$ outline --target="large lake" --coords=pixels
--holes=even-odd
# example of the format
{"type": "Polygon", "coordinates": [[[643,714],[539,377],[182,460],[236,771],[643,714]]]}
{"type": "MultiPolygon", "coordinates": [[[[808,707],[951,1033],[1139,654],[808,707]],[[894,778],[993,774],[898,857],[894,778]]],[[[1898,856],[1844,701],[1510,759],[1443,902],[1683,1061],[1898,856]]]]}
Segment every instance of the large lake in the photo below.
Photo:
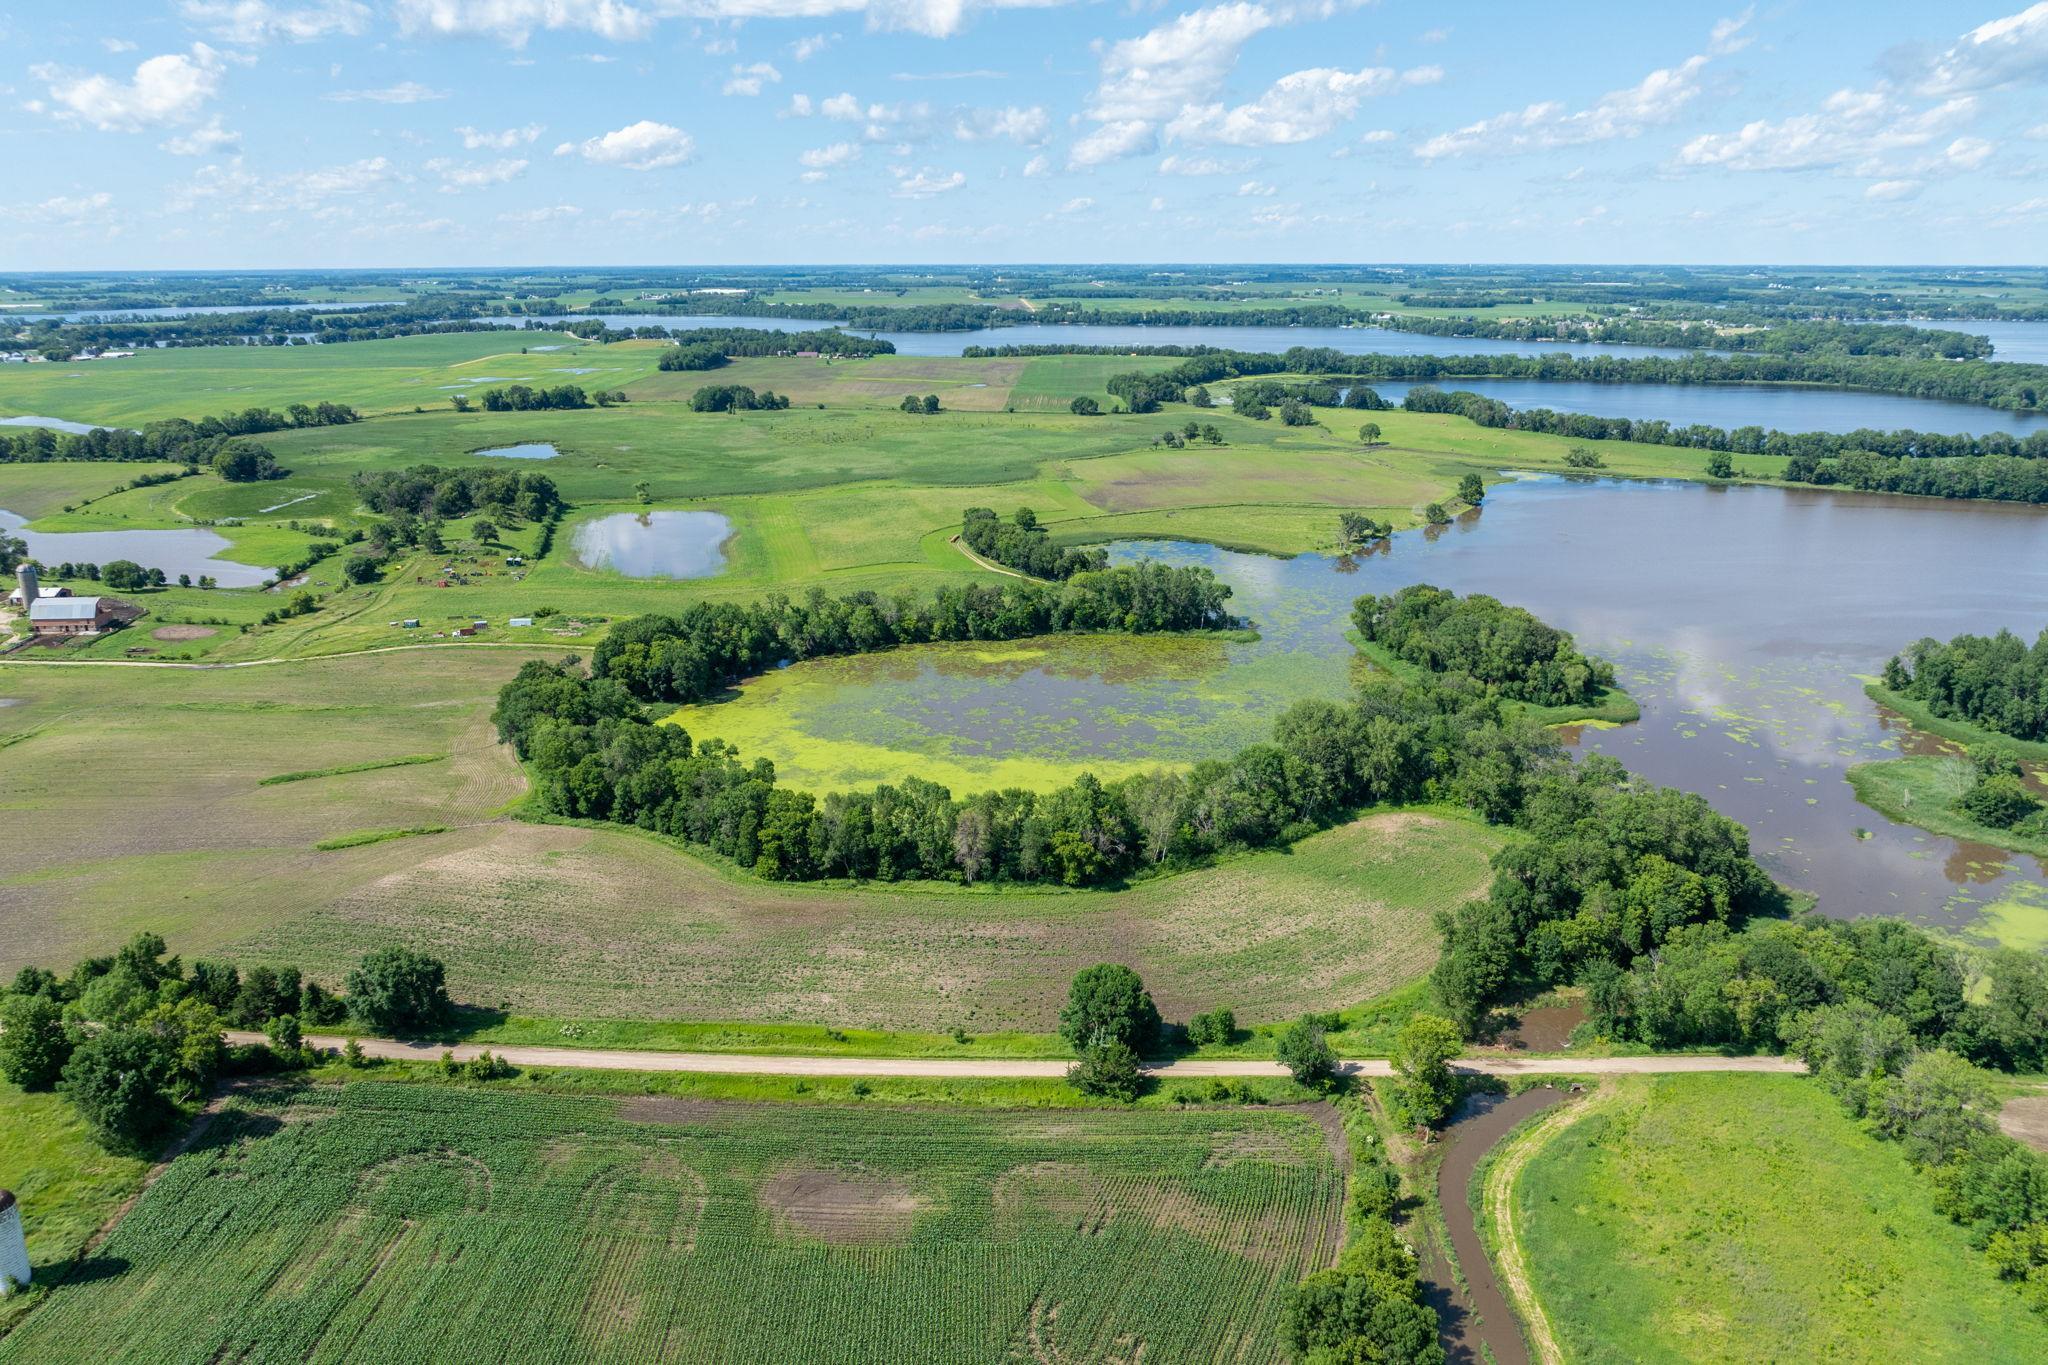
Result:
{"type": "Polygon", "coordinates": [[[66,562],[100,564],[126,559],[148,568],[161,568],[173,581],[181,573],[212,577],[223,587],[246,587],[260,584],[271,575],[267,569],[216,557],[231,547],[228,540],[210,529],[194,528],[53,533],[24,530],[25,518],[0,508],[0,530],[26,540],[29,556],[50,567],[66,562]]]}
{"type": "Polygon", "coordinates": [[[1993,344],[1993,359],[2002,362],[2048,364],[2048,321],[2014,320],[1911,320],[1910,325],[1924,328],[1955,331],[1987,337],[1993,344]]]}
{"type": "MultiPolygon", "coordinates": [[[[1744,384],[1678,385],[1483,378],[1444,378],[1433,385],[1446,390],[1466,390],[1497,399],[1516,409],[1546,408],[1617,418],[1665,420],[1677,425],[1700,423],[1731,429],[1751,424],[1788,432],[1910,429],[1944,434],[2001,432],[2021,437],[2048,428],[2048,413],[2019,413],[1968,404],[1881,393],[1790,385],[1744,384]]],[[[1370,387],[1397,405],[1416,382],[1376,382],[1370,387]]]]}
{"type": "MultiPolygon", "coordinates": [[[[1581,731],[1576,740],[1657,781],[1699,793],[1751,829],[1756,854],[1781,881],[1818,893],[1831,914],[1891,913],[1961,924],[1998,901],[2048,908],[2043,866],[2033,859],[1893,825],[1856,801],[1842,774],[1854,762],[1897,755],[1901,734],[1863,694],[1861,678],[1917,637],[2010,627],[2029,639],[2048,624],[2048,513],[2010,506],[1773,489],[1548,478],[1498,486],[1482,510],[1441,531],[1405,533],[1357,563],[1308,555],[1286,560],[1173,542],[1120,543],[1113,556],[1209,565],[1236,590],[1232,605],[1260,626],[1257,642],[1159,654],[1145,641],[1105,664],[1097,646],[1010,661],[914,652],[795,665],[767,691],[801,698],[795,707],[745,725],[750,751],[801,770],[808,756],[879,742],[912,772],[920,751],[970,769],[1025,757],[1126,768],[1132,763],[1220,756],[1266,735],[1277,712],[1301,697],[1345,695],[1354,658],[1344,633],[1354,598],[1420,581],[1500,596],[1576,633],[1584,646],[1609,658],[1645,713],[1637,725],[1581,731]]],[[[716,705],[688,718],[692,734],[720,735],[716,705]]]]}

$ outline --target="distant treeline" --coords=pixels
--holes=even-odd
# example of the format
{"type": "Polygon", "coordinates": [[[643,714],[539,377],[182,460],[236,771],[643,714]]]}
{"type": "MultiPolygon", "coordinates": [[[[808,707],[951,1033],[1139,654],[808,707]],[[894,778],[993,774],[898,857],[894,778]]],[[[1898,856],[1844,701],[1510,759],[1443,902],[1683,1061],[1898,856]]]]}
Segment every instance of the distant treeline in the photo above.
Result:
{"type": "Polygon", "coordinates": [[[313,405],[293,404],[282,414],[260,407],[195,421],[179,418],[149,423],[139,431],[120,428],[98,428],[82,433],[67,433],[40,427],[0,429],[0,463],[34,463],[64,461],[165,461],[198,465],[212,460],[223,442],[231,438],[297,428],[346,424],[361,420],[353,407],[324,402],[313,405]]]}
{"type": "Polygon", "coordinates": [[[1449,318],[1397,315],[1378,321],[1390,330],[1441,337],[1643,345],[1778,354],[1825,352],[1946,359],[1986,359],[1994,353],[1990,341],[1984,336],[1898,324],[1775,321],[1767,325],[1744,328],[1718,319],[1665,320],[1634,317],[1599,317],[1449,318]]]}
{"type": "Polygon", "coordinates": [[[523,384],[513,384],[506,387],[486,390],[479,397],[485,411],[575,410],[592,406],[590,396],[581,386],[568,384],[539,389],[523,384]]]}
{"type": "Polygon", "coordinates": [[[2048,741],[2048,630],[2044,630],[2031,647],[2007,629],[1991,637],[1962,634],[1945,643],[1924,637],[1887,663],[1883,683],[1888,690],[1924,703],[1936,716],[1962,721],[2024,741],[2048,741]]]}
{"type": "Polygon", "coordinates": [[[1084,572],[1100,572],[1108,568],[1107,552],[1099,549],[1088,550],[1055,546],[1031,509],[1019,507],[1008,524],[1000,520],[991,508],[968,508],[963,515],[962,539],[976,554],[1000,564],[1045,580],[1064,580],[1084,572]]]}
{"type": "Polygon", "coordinates": [[[785,662],[871,652],[900,645],[948,641],[1005,640],[1059,632],[1173,632],[1230,627],[1236,623],[1225,607],[1231,591],[1203,567],[1176,568],[1149,561],[1072,578],[1058,587],[1024,582],[982,587],[940,589],[926,601],[861,592],[833,599],[815,590],[800,604],[779,596],[758,604],[696,603],[677,615],[649,615],[621,623],[609,630],[592,655],[594,677],[620,683],[637,698],[688,703],[708,699],[739,680],[785,662]]]}
{"type": "Polygon", "coordinates": [[[762,410],[785,410],[791,403],[787,396],[777,395],[773,390],[763,390],[758,393],[748,385],[704,385],[693,392],[689,404],[694,412],[716,412],[762,410]]]}
{"type": "Polygon", "coordinates": [[[1609,663],[1580,654],[1570,633],[1549,626],[1527,611],[1479,593],[1464,597],[1429,585],[1416,583],[1385,597],[1366,595],[1354,601],[1351,621],[1363,640],[1381,645],[1396,657],[1439,673],[1463,673],[1505,698],[1548,706],[1590,702],[1615,683],[1609,663]]]}

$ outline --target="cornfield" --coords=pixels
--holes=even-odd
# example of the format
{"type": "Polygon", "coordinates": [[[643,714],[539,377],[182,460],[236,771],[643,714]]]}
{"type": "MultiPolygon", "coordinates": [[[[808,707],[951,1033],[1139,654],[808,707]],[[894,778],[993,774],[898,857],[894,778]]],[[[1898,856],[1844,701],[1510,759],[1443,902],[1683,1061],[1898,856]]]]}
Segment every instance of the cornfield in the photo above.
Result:
{"type": "Polygon", "coordinates": [[[1342,1175],[1318,1127],[1298,1115],[1252,1111],[989,1111],[625,1101],[362,1082],[237,1100],[163,1177],[86,1264],[0,1344],[0,1362],[583,1361],[1263,1361],[1276,1357],[1274,1321],[1283,1288],[1333,1256],[1340,1235],[1342,1175]]]}

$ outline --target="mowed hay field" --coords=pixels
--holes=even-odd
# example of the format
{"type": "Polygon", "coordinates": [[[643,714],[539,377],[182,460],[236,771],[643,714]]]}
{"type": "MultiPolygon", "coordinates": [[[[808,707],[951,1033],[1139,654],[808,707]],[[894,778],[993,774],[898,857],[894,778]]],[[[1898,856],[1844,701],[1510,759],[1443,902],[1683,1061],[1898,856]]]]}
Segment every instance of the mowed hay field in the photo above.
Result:
{"type": "Polygon", "coordinates": [[[1384,812],[1280,850],[1117,892],[973,892],[925,887],[784,887],[720,870],[652,837],[624,830],[526,824],[499,813],[526,790],[523,777],[487,722],[498,686],[534,651],[464,646],[236,669],[0,666],[0,766],[0,819],[25,832],[0,850],[0,974],[30,963],[61,968],[148,928],[165,934],[174,952],[299,965],[332,984],[364,953],[395,941],[444,958],[458,999],[548,1017],[828,1022],[847,1027],[1050,1031],[1073,971],[1103,959],[1136,965],[1171,1017],[1228,1004],[1248,1023],[1364,1002],[1416,977],[1436,958],[1431,912],[1482,891],[1504,833],[1453,815],[1384,812]],[[444,752],[440,760],[263,786],[274,775],[444,752]],[[314,845],[352,833],[445,824],[448,831],[323,852],[314,845]]]}
{"type": "Polygon", "coordinates": [[[648,1098],[624,1102],[365,1082],[237,1098],[79,1269],[101,1292],[58,1291],[0,1344],[0,1362],[476,1360],[507,1361],[1277,1361],[1275,1325],[1283,1289],[1333,1259],[1341,1237],[1343,1171],[1337,1147],[1311,1117],[1264,1111],[996,1111],[820,1107],[801,1111],[648,1098]]]}
{"type": "Polygon", "coordinates": [[[1933,1209],[1933,1186],[1912,1170],[1898,1147],[1867,1135],[1820,1085],[1804,1078],[1759,1075],[1610,1078],[1620,1093],[1596,1098],[1590,1111],[1531,1158],[1514,1191],[1514,1209],[1533,1285],[1568,1359],[1575,1361],[2019,1361],[2048,1359],[2048,1324],[1999,1279],[1962,1230],[1933,1209]]]}

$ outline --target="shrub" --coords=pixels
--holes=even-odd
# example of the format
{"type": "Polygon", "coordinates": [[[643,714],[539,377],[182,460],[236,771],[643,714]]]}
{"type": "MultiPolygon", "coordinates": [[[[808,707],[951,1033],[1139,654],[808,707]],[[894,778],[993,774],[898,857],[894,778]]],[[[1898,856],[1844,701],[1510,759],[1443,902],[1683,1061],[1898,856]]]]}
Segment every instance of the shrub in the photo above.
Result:
{"type": "Polygon", "coordinates": [[[56,1083],[72,1053],[72,1043],[64,1027],[61,1006],[46,995],[8,997],[0,1011],[0,1074],[25,1090],[47,1090],[56,1083]]]}
{"type": "Polygon", "coordinates": [[[1228,1044],[1236,1037],[1237,1028],[1234,1013],[1230,1008],[1219,1008],[1211,1011],[1195,1015],[1190,1021],[1188,1027],[1188,1039],[1197,1046],[1228,1044]]]}
{"type": "Polygon", "coordinates": [[[172,1064],[157,1040],[133,1028],[109,1028],[84,1040],[76,1049],[62,1072],[64,1089],[97,1138],[109,1148],[141,1154],[153,1150],[180,1115],[170,1092],[172,1064]]]}
{"type": "Polygon", "coordinates": [[[1316,1087],[1324,1086],[1334,1077],[1336,1066],[1335,1054],[1328,1044],[1321,1023],[1306,1017],[1290,1025],[1280,1033],[1276,1043],[1276,1057],[1299,1084],[1316,1087]]]}
{"type": "Polygon", "coordinates": [[[1161,1017],[1138,975],[1129,968],[1115,964],[1099,964],[1078,972],[1071,983],[1069,999],[1060,1014],[1060,1036],[1078,1050],[1103,1042],[1114,1042],[1136,1051],[1148,1050],[1157,1040],[1161,1017]]]}
{"type": "Polygon", "coordinates": [[[1068,1071],[1068,1080],[1081,1093],[1095,1097],[1112,1098],[1128,1102],[1136,1099],[1142,1085],[1142,1073],[1138,1054],[1126,1044],[1113,1038],[1101,1038],[1081,1048],[1079,1059],[1068,1071]]]}
{"type": "Polygon", "coordinates": [[[451,1007],[445,988],[445,968],[439,960],[399,947],[390,947],[367,955],[347,978],[347,995],[350,1011],[368,1027],[402,1034],[430,1029],[444,1022],[451,1007]]]}
{"type": "Polygon", "coordinates": [[[1101,414],[1101,407],[1097,400],[1088,396],[1081,396],[1073,399],[1070,405],[1070,410],[1074,415],[1097,416],[1101,414]]]}

